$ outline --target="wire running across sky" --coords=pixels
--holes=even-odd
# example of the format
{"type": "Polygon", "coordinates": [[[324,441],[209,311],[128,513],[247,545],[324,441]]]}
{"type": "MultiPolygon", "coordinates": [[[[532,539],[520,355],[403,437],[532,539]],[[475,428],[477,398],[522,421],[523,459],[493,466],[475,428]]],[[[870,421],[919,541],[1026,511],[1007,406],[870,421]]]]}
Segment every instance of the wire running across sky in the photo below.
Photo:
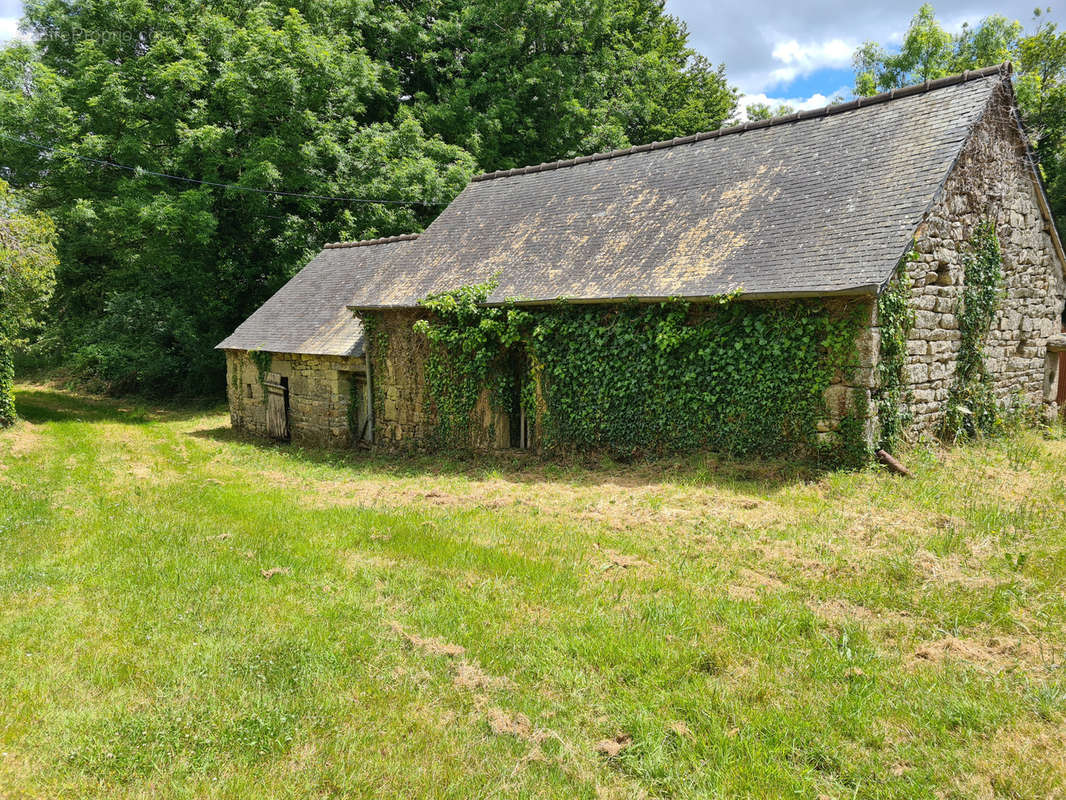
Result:
{"type": "MultiPolygon", "coordinates": [[[[121,164],[108,160],[95,158],[72,153],[65,153],[64,155],[86,162],[148,176],[198,185],[283,197],[314,199],[329,201],[370,204],[440,206],[447,205],[449,201],[433,200],[405,200],[344,197],[258,188],[203,180],[150,170],[140,167],[121,164]]],[[[58,147],[30,139],[13,137],[0,134],[0,139],[35,147],[41,151],[54,154],[58,147]]]]}

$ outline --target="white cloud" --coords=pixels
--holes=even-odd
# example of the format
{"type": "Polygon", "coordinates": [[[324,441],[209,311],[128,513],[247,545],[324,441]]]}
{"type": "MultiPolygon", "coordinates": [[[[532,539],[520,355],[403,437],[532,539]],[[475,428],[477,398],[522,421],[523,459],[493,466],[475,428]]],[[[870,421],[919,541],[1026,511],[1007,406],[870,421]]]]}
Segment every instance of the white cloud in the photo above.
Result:
{"type": "Polygon", "coordinates": [[[738,103],[738,118],[743,122],[746,118],[746,106],[753,104],[766,104],[773,110],[782,104],[788,105],[796,111],[800,111],[821,108],[827,105],[837,96],[846,97],[850,96],[851,87],[843,86],[829,95],[816,93],[808,97],[773,97],[763,93],[743,94],[738,103]]]}
{"type": "MultiPolygon", "coordinates": [[[[725,62],[728,79],[744,93],[788,94],[788,78],[818,77],[817,63],[825,68],[850,69],[851,48],[866,40],[899,44],[910,20],[921,4],[921,0],[883,0],[877,3],[858,3],[842,0],[746,0],[742,3],[711,3],[706,0],[667,0],[667,10],[686,22],[693,46],[715,63],[725,62]]],[[[974,22],[995,11],[1026,23],[1031,19],[1034,4],[1026,0],[935,0],[936,13],[948,29],[957,30],[964,18],[974,22]]],[[[832,85],[810,87],[808,83],[801,91],[829,90],[832,85]]],[[[1051,20],[1061,22],[1063,16],[1056,5],[1051,20]]],[[[841,78],[837,75],[829,78],[834,86],[841,78]]]]}
{"type": "Polygon", "coordinates": [[[0,17],[0,43],[8,41],[17,38],[25,38],[25,35],[18,30],[19,19],[16,17],[0,17]]]}
{"type": "Polygon", "coordinates": [[[798,79],[807,77],[821,69],[850,69],[852,57],[858,45],[858,40],[835,38],[818,41],[807,41],[803,43],[794,38],[772,39],[773,34],[764,31],[763,35],[770,53],[770,69],[754,70],[738,77],[738,83],[742,93],[759,94],[779,86],[786,87],[798,79]]]}
{"type": "Polygon", "coordinates": [[[804,68],[815,69],[824,66],[838,67],[847,65],[856,43],[836,38],[824,42],[801,45],[794,39],[777,44],[771,52],[773,59],[791,65],[798,65],[804,68]]]}

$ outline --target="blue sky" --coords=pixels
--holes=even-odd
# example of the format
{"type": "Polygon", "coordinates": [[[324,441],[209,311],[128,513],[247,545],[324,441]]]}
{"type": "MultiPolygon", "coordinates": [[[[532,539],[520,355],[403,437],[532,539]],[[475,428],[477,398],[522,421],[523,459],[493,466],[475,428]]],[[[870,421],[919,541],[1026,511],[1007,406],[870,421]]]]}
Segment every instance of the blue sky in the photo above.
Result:
{"type": "MultiPolygon", "coordinates": [[[[836,94],[848,95],[852,84],[851,55],[860,43],[870,39],[890,44],[899,42],[921,0],[884,0],[875,4],[856,4],[851,0],[793,0],[785,5],[778,0],[746,0],[742,2],[712,3],[701,0],[666,0],[667,10],[687,23],[692,45],[715,63],[725,62],[729,81],[742,91],[741,107],[750,102],[787,102],[798,108],[822,107],[836,94]]],[[[945,0],[934,4],[939,18],[950,28],[957,29],[966,21],[973,23],[992,13],[1000,13],[1029,25],[1032,18],[1033,0],[1006,0],[994,4],[980,0],[945,0]]],[[[0,0],[0,41],[17,35],[17,21],[21,11],[20,0],[0,0]]],[[[1051,19],[1058,21],[1062,16],[1052,12],[1051,19]]]]}
{"type": "MultiPolygon", "coordinates": [[[[851,57],[856,47],[868,39],[891,45],[898,43],[922,0],[882,0],[868,5],[847,0],[793,0],[787,4],[776,0],[746,0],[742,3],[710,3],[703,0],[667,0],[667,10],[687,23],[693,46],[713,61],[726,63],[728,79],[743,92],[742,106],[752,101],[775,102],[785,101],[799,108],[821,107],[837,93],[848,94],[853,83],[851,57]]],[[[933,3],[939,19],[950,29],[958,30],[964,22],[975,23],[994,12],[1031,26],[1034,0],[1005,0],[995,3],[984,0],[944,0],[933,3]]],[[[1049,17],[1057,22],[1062,16],[1054,12],[1049,17]]]]}

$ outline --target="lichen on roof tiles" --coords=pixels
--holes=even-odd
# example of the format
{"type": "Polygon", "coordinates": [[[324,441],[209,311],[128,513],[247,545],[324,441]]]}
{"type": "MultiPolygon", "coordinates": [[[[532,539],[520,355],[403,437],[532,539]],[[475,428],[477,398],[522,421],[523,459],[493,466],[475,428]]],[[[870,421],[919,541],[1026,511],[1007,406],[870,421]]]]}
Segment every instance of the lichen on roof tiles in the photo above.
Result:
{"type": "Polygon", "coordinates": [[[219,345],[216,349],[259,350],[268,352],[342,356],[362,356],[364,349],[363,326],[347,308],[358,286],[381,269],[389,259],[409,247],[418,235],[405,235],[381,239],[330,244],[219,345]]]}
{"type": "Polygon", "coordinates": [[[411,306],[432,293],[497,279],[491,302],[517,298],[533,301],[716,296],[739,289],[755,296],[873,291],[888,278],[996,87],[1007,78],[1007,69],[995,68],[953,77],[848,104],[846,108],[804,112],[771,122],[687,137],[665,143],[481,176],[469,185],[400,259],[392,259],[356,288],[351,305],[361,308],[411,306]]]}

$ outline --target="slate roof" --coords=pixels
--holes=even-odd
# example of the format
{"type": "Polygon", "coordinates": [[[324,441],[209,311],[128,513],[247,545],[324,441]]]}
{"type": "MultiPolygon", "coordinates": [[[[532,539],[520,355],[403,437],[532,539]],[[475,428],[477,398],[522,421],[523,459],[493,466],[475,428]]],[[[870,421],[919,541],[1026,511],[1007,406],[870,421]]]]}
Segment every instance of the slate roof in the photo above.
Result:
{"type": "Polygon", "coordinates": [[[749,296],[791,296],[874,292],[888,279],[997,86],[1009,76],[1009,64],[951,77],[830,108],[610,153],[478,176],[412,245],[354,288],[352,308],[410,307],[429,294],[498,277],[499,285],[488,301],[609,300],[627,298],[708,297],[739,289],[749,296]]]}
{"type": "Polygon", "coordinates": [[[363,356],[364,340],[362,325],[347,308],[358,286],[370,276],[380,271],[387,260],[406,251],[418,235],[406,235],[366,241],[330,244],[221,343],[215,349],[260,350],[269,352],[343,356],[363,356]]]}

